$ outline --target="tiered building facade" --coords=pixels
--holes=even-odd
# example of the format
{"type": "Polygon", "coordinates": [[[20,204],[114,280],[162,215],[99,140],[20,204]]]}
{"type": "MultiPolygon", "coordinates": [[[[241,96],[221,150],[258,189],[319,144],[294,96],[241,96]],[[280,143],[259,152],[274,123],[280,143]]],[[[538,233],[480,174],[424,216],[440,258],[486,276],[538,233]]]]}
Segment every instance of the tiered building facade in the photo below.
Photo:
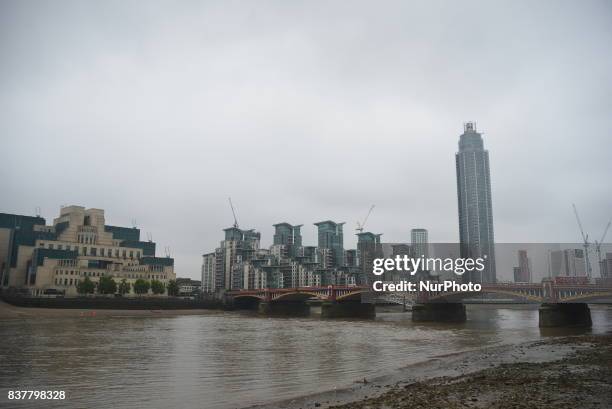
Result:
{"type": "Polygon", "coordinates": [[[154,241],[140,241],[140,230],[136,228],[120,227],[105,224],[104,209],[89,209],[79,206],[67,206],[61,208],[59,217],[54,220],[53,225],[47,226],[44,218],[0,213],[0,285],[4,288],[13,288],[35,295],[42,295],[46,293],[63,293],[67,295],[76,295],[78,282],[88,277],[94,282],[105,276],[113,277],[117,283],[124,279],[132,285],[139,278],[147,280],[158,280],[165,284],[175,278],[173,258],[155,256],[156,247],[154,241]]]}

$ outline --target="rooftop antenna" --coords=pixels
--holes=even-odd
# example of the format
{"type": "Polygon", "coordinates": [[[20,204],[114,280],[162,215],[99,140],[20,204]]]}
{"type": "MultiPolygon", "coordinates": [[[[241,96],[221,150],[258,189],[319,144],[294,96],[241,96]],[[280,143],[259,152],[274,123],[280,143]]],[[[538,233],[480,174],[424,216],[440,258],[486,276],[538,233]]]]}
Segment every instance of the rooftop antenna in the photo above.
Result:
{"type": "Polygon", "coordinates": [[[572,204],[575,215],[582,237],[583,241],[583,245],[585,253],[586,267],[587,276],[590,278],[591,276],[591,267],[590,263],[588,249],[589,251],[590,244],[588,240],[588,234],[585,234],[578,214],[575,204],[572,204]]]}
{"type": "Polygon", "coordinates": [[[40,217],[41,211],[41,209],[38,205],[35,209],[35,213],[36,217],[40,217]]]}
{"type": "Polygon", "coordinates": [[[595,241],[595,246],[598,258],[598,262],[600,273],[600,277],[604,278],[603,277],[603,269],[601,257],[601,246],[604,241],[608,231],[612,223],[612,221],[609,221],[605,228],[600,240],[599,241],[595,241]]]}
{"type": "Polygon", "coordinates": [[[171,256],[171,248],[168,246],[167,245],[164,249],[165,255],[166,258],[170,258],[171,256]]]}
{"type": "Polygon", "coordinates": [[[152,242],[153,241],[152,238],[152,233],[148,232],[146,234],[148,242],[152,242]]]}
{"type": "Polygon", "coordinates": [[[131,221],[132,225],[132,228],[136,229],[137,227],[137,219],[133,218],[131,221]]]}
{"type": "Polygon", "coordinates": [[[233,227],[235,228],[239,228],[239,225],[237,219],[236,213],[232,202],[231,197],[228,198],[231,209],[233,214],[234,222],[233,227]]]}
{"type": "Polygon", "coordinates": [[[359,231],[357,232],[362,233],[364,229],[366,223],[371,213],[375,207],[374,203],[369,209],[369,210],[366,216],[362,222],[357,221],[357,226],[356,231],[359,231]]]}

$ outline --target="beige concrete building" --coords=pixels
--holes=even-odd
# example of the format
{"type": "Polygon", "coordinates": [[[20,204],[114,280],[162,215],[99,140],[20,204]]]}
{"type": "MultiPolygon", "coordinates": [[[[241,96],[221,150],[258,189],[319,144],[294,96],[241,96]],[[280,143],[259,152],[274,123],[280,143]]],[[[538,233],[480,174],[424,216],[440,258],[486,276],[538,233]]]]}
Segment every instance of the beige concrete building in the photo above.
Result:
{"type": "Polygon", "coordinates": [[[174,260],[168,257],[155,257],[155,244],[151,241],[140,241],[140,229],[106,225],[104,211],[100,209],[86,209],[80,206],[61,207],[59,218],[54,219],[53,226],[47,226],[43,218],[17,215],[0,214],[0,272],[2,276],[0,282],[3,288],[15,288],[33,295],[39,295],[53,293],[64,293],[68,295],[77,295],[77,284],[86,277],[97,283],[101,277],[111,276],[118,284],[124,279],[132,285],[139,277],[147,281],[158,280],[167,285],[168,281],[175,279],[174,260]]]}

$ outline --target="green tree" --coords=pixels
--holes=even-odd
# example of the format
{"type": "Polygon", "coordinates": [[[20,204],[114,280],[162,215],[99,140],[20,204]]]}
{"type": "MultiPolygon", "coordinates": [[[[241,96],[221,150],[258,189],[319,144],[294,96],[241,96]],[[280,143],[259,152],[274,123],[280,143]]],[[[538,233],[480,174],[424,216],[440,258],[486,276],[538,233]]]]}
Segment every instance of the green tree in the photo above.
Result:
{"type": "Polygon", "coordinates": [[[170,280],[167,285],[168,295],[173,296],[177,296],[179,291],[179,289],[176,280],[170,280]]]}
{"type": "Polygon", "coordinates": [[[133,286],[134,292],[139,295],[147,293],[150,287],[150,285],[149,281],[142,279],[138,279],[134,282],[133,286]]]}
{"type": "Polygon", "coordinates": [[[165,291],[165,285],[160,281],[156,280],[152,280],[151,283],[151,289],[154,294],[163,294],[165,291]]]}
{"type": "Polygon", "coordinates": [[[80,294],[93,294],[95,290],[95,285],[91,280],[89,277],[85,277],[85,279],[80,281],[77,285],[77,292],[80,294]]]}
{"type": "Polygon", "coordinates": [[[98,284],[98,292],[101,294],[112,294],[116,293],[117,289],[117,284],[112,277],[105,276],[101,277],[98,284]]]}
{"type": "Polygon", "coordinates": [[[125,280],[127,279],[122,279],[118,287],[118,292],[122,295],[128,294],[130,291],[131,285],[125,280]]]}

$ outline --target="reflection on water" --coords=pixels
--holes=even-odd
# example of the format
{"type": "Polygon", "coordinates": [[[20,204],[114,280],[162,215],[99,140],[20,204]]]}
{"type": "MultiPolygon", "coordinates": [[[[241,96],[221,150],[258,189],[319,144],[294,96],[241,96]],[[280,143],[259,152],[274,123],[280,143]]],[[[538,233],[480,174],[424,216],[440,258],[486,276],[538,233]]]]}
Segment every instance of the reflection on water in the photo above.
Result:
{"type": "MultiPolygon", "coordinates": [[[[29,319],[0,321],[0,406],[7,406],[6,389],[43,389],[66,390],[69,400],[22,403],[28,406],[61,407],[236,408],[350,385],[354,380],[383,374],[403,366],[426,360],[434,356],[481,347],[539,339],[543,334],[539,331],[537,306],[475,306],[468,306],[468,322],[464,324],[412,324],[410,313],[379,312],[376,321],[327,321],[316,318],[295,319],[261,318],[233,313],[161,318],[142,317],[29,319]]],[[[595,305],[592,309],[593,333],[612,331],[612,308],[595,305]]],[[[562,329],[552,335],[563,335],[568,332],[562,329]]]]}

